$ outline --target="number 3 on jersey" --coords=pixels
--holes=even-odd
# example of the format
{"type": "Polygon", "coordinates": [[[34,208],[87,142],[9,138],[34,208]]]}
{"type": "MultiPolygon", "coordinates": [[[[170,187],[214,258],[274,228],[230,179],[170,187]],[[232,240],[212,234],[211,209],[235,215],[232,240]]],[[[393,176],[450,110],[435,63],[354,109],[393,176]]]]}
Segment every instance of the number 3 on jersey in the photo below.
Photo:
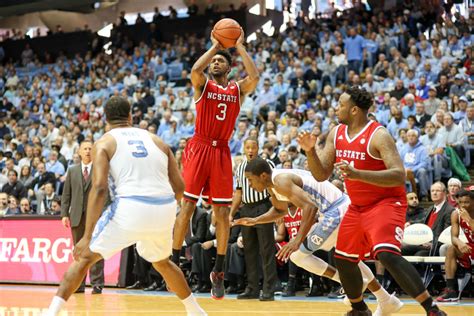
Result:
{"type": "Polygon", "coordinates": [[[226,116],[227,105],[224,103],[219,103],[217,106],[220,111],[220,114],[216,115],[216,119],[220,121],[221,121],[225,120],[226,116]]]}
{"type": "Polygon", "coordinates": [[[135,147],[135,151],[132,151],[132,155],[137,158],[143,158],[148,156],[148,153],[146,148],[144,145],[143,141],[139,140],[129,140],[128,143],[128,145],[135,147]]]}

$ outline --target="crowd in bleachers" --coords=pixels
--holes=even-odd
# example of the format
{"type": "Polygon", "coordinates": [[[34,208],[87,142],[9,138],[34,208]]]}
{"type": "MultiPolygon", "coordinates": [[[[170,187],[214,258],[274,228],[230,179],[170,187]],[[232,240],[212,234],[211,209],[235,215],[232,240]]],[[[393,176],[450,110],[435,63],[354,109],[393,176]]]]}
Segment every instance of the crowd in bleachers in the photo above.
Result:
{"type": "MultiPolygon", "coordinates": [[[[328,19],[311,19],[301,14],[282,31],[269,36],[257,31],[257,39],[247,44],[261,75],[261,80],[255,92],[243,100],[241,113],[230,146],[236,165],[242,158],[243,140],[252,135],[260,141],[261,155],[273,161],[277,168],[307,168],[305,156],[296,143],[298,133],[305,130],[318,134],[318,146],[323,147],[329,130],[337,124],[335,110],[340,95],[348,85],[360,85],[374,94],[374,104],[369,116],[384,125],[394,138],[407,171],[407,188],[422,200],[432,200],[432,185],[437,181],[446,181],[452,177],[468,180],[465,166],[469,166],[474,148],[474,98],[472,54],[474,23],[473,13],[468,17],[428,5],[414,5],[405,0],[403,6],[389,12],[374,12],[358,7],[343,12],[331,11],[328,19]]],[[[107,129],[104,122],[104,103],[111,95],[125,96],[132,103],[133,124],[158,135],[174,149],[179,164],[186,140],[194,134],[195,107],[189,73],[193,64],[210,44],[209,37],[177,36],[171,44],[160,41],[160,34],[151,29],[150,38],[136,44],[116,30],[112,30],[110,54],[103,52],[75,56],[71,58],[61,55],[48,64],[42,63],[39,53],[26,46],[18,63],[8,62],[0,67],[0,89],[2,96],[0,111],[0,189],[0,215],[15,214],[59,214],[62,188],[68,167],[80,160],[77,153],[78,144],[85,139],[98,140],[107,129]]],[[[230,77],[236,81],[245,75],[242,61],[236,57],[230,77]]],[[[237,255],[242,242],[236,236],[234,249],[237,255]]]]}

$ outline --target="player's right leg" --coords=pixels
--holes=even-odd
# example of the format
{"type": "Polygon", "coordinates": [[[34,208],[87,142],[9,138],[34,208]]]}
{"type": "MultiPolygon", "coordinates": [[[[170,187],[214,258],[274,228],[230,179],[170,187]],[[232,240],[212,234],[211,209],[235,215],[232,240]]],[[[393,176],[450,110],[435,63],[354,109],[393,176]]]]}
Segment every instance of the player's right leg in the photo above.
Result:
{"type": "Polygon", "coordinates": [[[336,265],[342,285],[352,305],[352,310],[347,315],[372,315],[368,307],[363,300],[362,290],[363,288],[363,277],[358,265],[361,257],[369,250],[366,244],[367,242],[362,227],[362,223],[360,217],[360,213],[357,207],[350,205],[340,225],[336,244],[335,259],[336,265]]]}
{"type": "Polygon", "coordinates": [[[187,230],[189,226],[189,221],[192,215],[193,214],[202,191],[208,181],[210,165],[213,163],[209,161],[210,151],[210,147],[195,141],[191,140],[187,144],[183,154],[183,168],[184,166],[183,176],[185,184],[185,190],[181,208],[176,218],[173,234],[172,261],[178,265],[181,251],[187,230]]]}
{"type": "Polygon", "coordinates": [[[85,277],[90,267],[103,258],[98,254],[93,252],[92,253],[88,247],[80,256],[78,260],[74,260],[64,275],[57,292],[50,305],[48,311],[44,316],[55,316],[59,314],[62,308],[71,295],[72,295],[81,284],[85,277]]]}

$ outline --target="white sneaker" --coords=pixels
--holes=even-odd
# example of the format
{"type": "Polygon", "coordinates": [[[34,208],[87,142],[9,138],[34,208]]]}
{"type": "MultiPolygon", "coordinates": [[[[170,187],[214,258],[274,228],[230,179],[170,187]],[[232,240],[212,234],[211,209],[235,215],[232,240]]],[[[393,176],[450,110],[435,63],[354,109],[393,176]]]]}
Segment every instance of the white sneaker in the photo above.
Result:
{"type": "Polygon", "coordinates": [[[395,293],[393,293],[388,300],[379,303],[376,310],[373,315],[376,316],[389,316],[393,313],[397,312],[403,307],[404,303],[399,300],[395,295],[395,293]]]}
{"type": "MultiPolygon", "coordinates": [[[[368,286],[368,280],[364,278],[363,280],[362,295],[363,295],[366,290],[368,286]]],[[[345,305],[350,307],[351,305],[351,303],[348,297],[346,296],[348,295],[345,295],[343,301],[343,302],[345,305]]]]}

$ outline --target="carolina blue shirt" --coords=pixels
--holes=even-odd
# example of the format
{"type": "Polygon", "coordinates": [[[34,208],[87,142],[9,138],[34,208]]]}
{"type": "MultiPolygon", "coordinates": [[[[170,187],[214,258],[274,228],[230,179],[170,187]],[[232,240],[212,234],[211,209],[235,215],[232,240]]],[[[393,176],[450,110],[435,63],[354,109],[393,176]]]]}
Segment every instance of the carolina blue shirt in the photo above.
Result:
{"type": "Polygon", "coordinates": [[[396,118],[392,118],[389,123],[387,127],[387,129],[394,138],[397,139],[399,138],[398,131],[400,129],[409,127],[408,126],[408,122],[406,119],[402,119],[398,124],[395,119],[396,118]]]}
{"type": "Polygon", "coordinates": [[[358,35],[354,36],[356,37],[348,37],[344,40],[345,44],[345,47],[347,51],[347,60],[349,61],[356,60],[360,61],[363,59],[364,39],[362,36],[358,35]]]}
{"type": "Polygon", "coordinates": [[[50,172],[61,175],[64,175],[65,171],[63,164],[58,161],[57,161],[53,164],[50,163],[52,162],[47,162],[45,166],[47,171],[50,172]]]}
{"type": "Polygon", "coordinates": [[[415,172],[422,168],[429,169],[429,165],[430,159],[426,147],[419,141],[415,146],[410,146],[408,143],[403,146],[400,152],[400,155],[403,161],[405,168],[408,168],[415,172]]]}
{"type": "Polygon", "coordinates": [[[411,107],[407,105],[405,105],[402,109],[403,117],[406,118],[411,115],[416,115],[416,107],[414,103],[411,107]]]}

